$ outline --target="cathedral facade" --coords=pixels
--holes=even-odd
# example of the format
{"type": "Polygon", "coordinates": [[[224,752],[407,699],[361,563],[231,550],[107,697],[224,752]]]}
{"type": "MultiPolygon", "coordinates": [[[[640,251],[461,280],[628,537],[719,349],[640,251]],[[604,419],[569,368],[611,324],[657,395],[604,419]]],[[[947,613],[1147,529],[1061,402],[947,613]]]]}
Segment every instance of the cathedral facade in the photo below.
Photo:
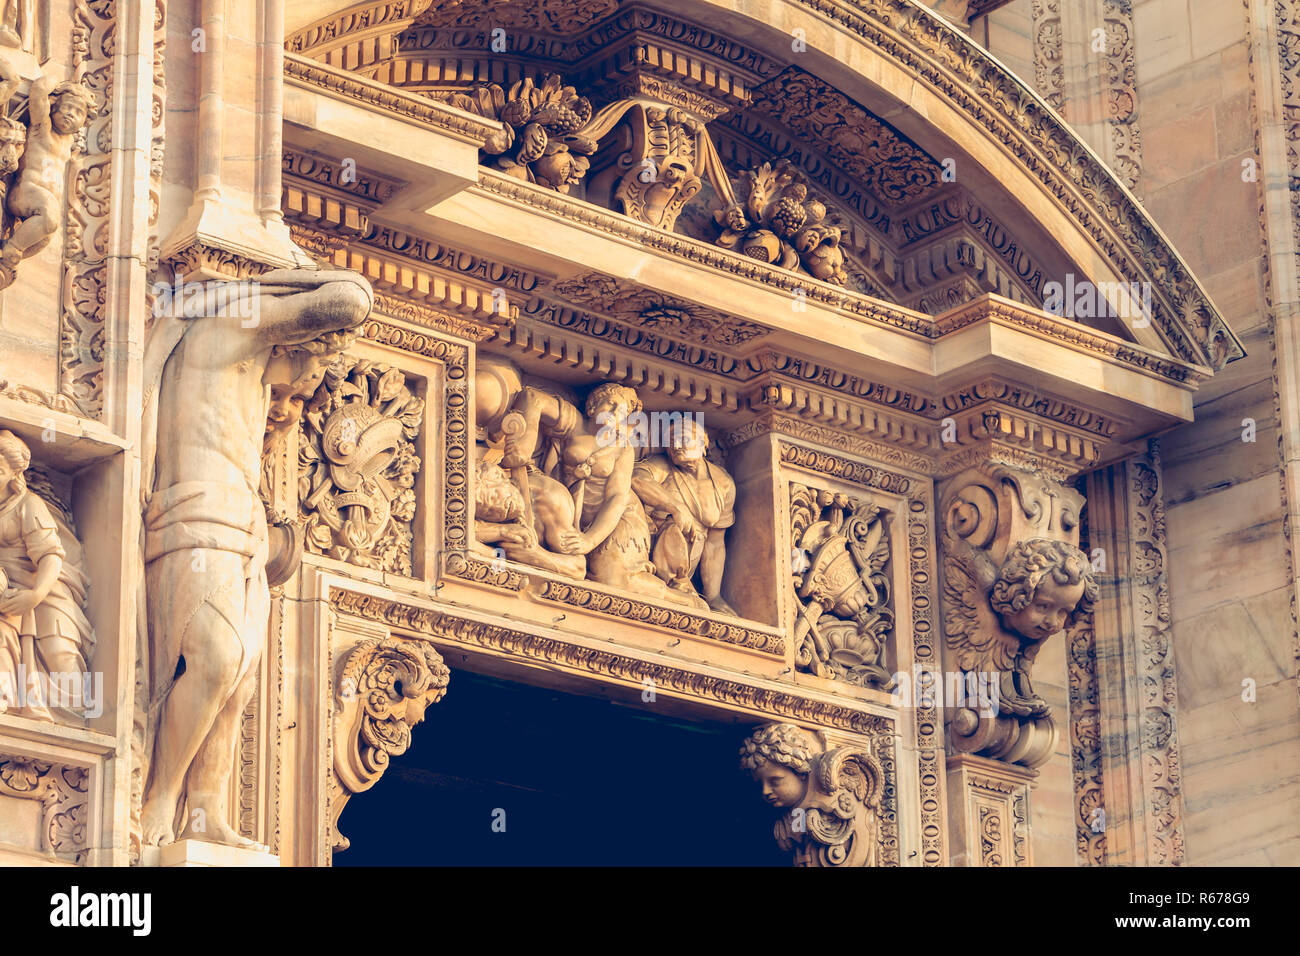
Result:
{"type": "Polygon", "coordinates": [[[459,0],[35,0],[6,5],[0,35],[0,715],[0,864],[53,866],[326,865],[348,862],[576,862],[573,833],[599,830],[614,861],[769,862],[815,867],[1300,864],[1300,661],[1292,532],[1300,515],[1300,165],[1296,119],[1300,13],[1289,0],[459,0]],[[709,814],[674,809],[685,779],[709,814]]]}

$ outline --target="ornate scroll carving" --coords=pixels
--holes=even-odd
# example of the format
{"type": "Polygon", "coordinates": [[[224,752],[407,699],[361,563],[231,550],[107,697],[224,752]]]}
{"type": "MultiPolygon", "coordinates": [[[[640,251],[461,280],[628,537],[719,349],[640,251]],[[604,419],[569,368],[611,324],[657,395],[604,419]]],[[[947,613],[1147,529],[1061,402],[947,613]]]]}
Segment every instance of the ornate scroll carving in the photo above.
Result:
{"type": "Polygon", "coordinates": [[[889,574],[890,547],[884,511],[876,504],[794,483],[791,487],[791,521],[793,546],[802,559],[794,566],[792,578],[798,609],[793,631],[797,667],[823,677],[836,678],[862,686],[886,687],[892,678],[884,665],[886,645],[893,633],[894,621],[889,574]]]}
{"type": "Polygon", "coordinates": [[[82,767],[60,765],[39,759],[0,754],[0,795],[40,801],[42,808],[41,839],[42,848],[53,855],[84,865],[88,846],[88,771],[82,767]]]}
{"type": "Polygon", "coordinates": [[[624,170],[612,194],[625,214],[649,225],[672,230],[682,209],[701,189],[702,181],[699,175],[705,157],[713,154],[712,142],[708,142],[703,123],[678,108],[638,103],[624,115],[622,128],[630,142],[614,168],[624,170]]]}
{"type": "Polygon", "coordinates": [[[892,206],[921,198],[940,184],[940,165],[924,152],[842,93],[813,75],[790,66],[783,73],[755,88],[752,111],[776,119],[799,139],[812,143],[855,180],[863,184],[877,197],[892,206]]]}
{"type": "Polygon", "coordinates": [[[489,118],[500,120],[503,126],[483,143],[482,153],[495,158],[494,165],[509,176],[566,193],[584,178],[590,165],[588,157],[596,149],[596,140],[581,131],[592,118],[592,106],[585,97],[579,97],[572,86],[563,86],[558,74],[548,74],[539,88],[529,76],[513,84],[508,92],[496,84],[479,87],[468,93],[446,94],[450,105],[489,118]]]}
{"type": "Polygon", "coordinates": [[[90,698],[96,694],[89,666],[96,638],[84,611],[88,585],[80,543],[71,526],[70,516],[61,508],[53,509],[29,486],[25,473],[32,462],[29,446],[9,430],[0,429],[0,714],[7,711],[30,718],[84,725],[86,711],[104,702],[90,698]]]}
{"type": "Polygon", "coordinates": [[[1134,557],[1130,571],[1135,594],[1137,660],[1141,669],[1140,690],[1141,759],[1146,790],[1146,824],[1149,836],[1149,855],[1152,865],[1178,865],[1184,862],[1182,815],[1181,769],[1177,727],[1177,689],[1167,571],[1167,547],[1160,458],[1157,440],[1151,440],[1147,455],[1134,460],[1129,471],[1130,532],[1134,557]]]}
{"type": "Polygon", "coordinates": [[[1141,143],[1137,117],[1137,89],[1131,0],[1104,0],[1105,50],[1102,61],[1102,78],[1106,85],[1111,137],[1114,153],[1112,165],[1118,177],[1131,189],[1136,189],[1140,175],[1141,143]]]}
{"type": "Polygon", "coordinates": [[[1047,759],[1054,748],[1056,729],[1045,701],[1034,692],[1030,678],[1031,664],[1043,642],[1068,624],[1077,609],[1087,613],[1100,596],[1088,560],[1077,547],[1081,495],[1051,479],[998,464],[988,463],[952,478],[942,499],[944,554],[943,563],[946,643],[958,667],[967,672],[997,672],[997,713],[978,713],[967,706],[955,710],[950,727],[953,744],[958,751],[979,753],[1032,767],[1047,759]]]}
{"type": "Polygon", "coordinates": [[[746,739],[741,749],[741,769],[750,771],[768,804],[786,811],[774,826],[774,835],[781,849],[793,852],[794,866],[855,867],[879,865],[879,815],[884,778],[880,763],[868,750],[843,745],[824,752],[814,736],[794,724],[766,724],[746,739]]]}
{"type": "Polygon", "coordinates": [[[840,244],[841,232],[839,215],[820,200],[810,197],[806,178],[788,161],[782,160],[774,169],[770,163],[742,173],[735,189],[736,201],[714,214],[721,231],[715,242],[724,248],[738,249],[751,258],[789,269],[802,271],[818,279],[839,285],[844,285],[848,277],[840,244]]]}
{"type": "Polygon", "coordinates": [[[303,441],[299,445],[299,491],[307,547],[314,552],[409,577],[413,574],[411,523],[416,512],[415,475],[422,465],[414,445],[423,424],[424,400],[413,394],[402,371],[393,367],[344,357],[331,367],[302,418],[303,441]]]}
{"type": "Polygon", "coordinates": [[[1031,7],[1035,79],[1037,90],[1050,105],[1059,112],[1064,107],[1064,92],[1063,39],[1060,16],[1060,0],[1032,0],[1031,7]]]}
{"type": "Polygon", "coordinates": [[[338,818],[349,797],[372,787],[383,774],[392,758],[404,754],[410,745],[412,727],[422,721],[426,708],[444,697],[451,675],[438,652],[427,642],[385,638],[360,641],[343,660],[334,693],[333,739],[333,769],[341,788],[331,806],[332,829],[336,837],[335,849],[344,849],[349,843],[337,830],[338,818]]]}
{"type": "Polygon", "coordinates": [[[64,271],[60,333],[60,389],[91,417],[98,418],[102,410],[103,339],[105,262],[109,243],[112,166],[111,147],[113,128],[110,92],[116,22],[116,0],[77,0],[73,22],[73,72],[99,105],[92,113],[84,150],[73,157],[67,180],[69,185],[65,224],[64,271]]]}

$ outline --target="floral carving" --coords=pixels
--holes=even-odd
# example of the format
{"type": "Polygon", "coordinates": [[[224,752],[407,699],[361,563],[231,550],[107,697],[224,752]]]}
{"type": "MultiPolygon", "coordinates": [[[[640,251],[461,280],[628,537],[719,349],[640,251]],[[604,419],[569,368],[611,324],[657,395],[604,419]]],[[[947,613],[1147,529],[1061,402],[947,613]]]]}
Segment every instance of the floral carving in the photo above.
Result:
{"type": "Polygon", "coordinates": [[[845,95],[820,79],[798,68],[792,67],[754,90],[753,112],[776,118],[798,138],[819,147],[826,156],[887,204],[901,204],[923,196],[940,185],[940,167],[934,159],[845,95]]]}
{"type": "Polygon", "coordinates": [[[41,805],[41,848],[51,854],[76,863],[84,863],[87,849],[88,771],[83,767],[60,765],[32,758],[0,754],[0,795],[39,801],[41,805]]]}
{"type": "Polygon", "coordinates": [[[310,550],[364,566],[409,576],[413,575],[411,522],[416,511],[415,476],[422,465],[415,445],[423,420],[424,400],[414,395],[400,369],[344,356],[327,370],[325,378],[302,417],[303,438],[299,447],[299,496],[302,503],[306,545],[310,550]]]}

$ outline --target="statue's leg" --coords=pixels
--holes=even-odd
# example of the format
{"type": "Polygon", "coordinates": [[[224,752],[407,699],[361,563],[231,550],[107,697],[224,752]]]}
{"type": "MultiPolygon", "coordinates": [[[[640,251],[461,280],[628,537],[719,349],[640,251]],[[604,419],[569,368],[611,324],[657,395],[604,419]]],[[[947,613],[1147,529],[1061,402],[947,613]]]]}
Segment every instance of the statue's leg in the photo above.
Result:
{"type": "Polygon", "coordinates": [[[17,224],[0,257],[10,264],[17,262],[24,254],[50,236],[58,226],[58,204],[55,198],[49,191],[27,183],[20,183],[11,200],[11,207],[24,209],[29,214],[17,224]]]}
{"type": "Polygon", "coordinates": [[[71,638],[57,634],[39,637],[36,644],[50,680],[50,696],[49,705],[71,709],[83,708],[87,705],[84,679],[85,661],[76,642],[71,638]]]}
{"type": "Polygon", "coordinates": [[[247,585],[243,627],[240,633],[243,640],[243,659],[235,690],[217,716],[210,732],[195,757],[188,779],[186,835],[213,842],[239,846],[252,846],[255,842],[240,835],[229,823],[227,795],[234,767],[233,754],[244,712],[255,691],[269,617],[270,602],[265,576],[259,572],[247,585]]]}
{"type": "Polygon", "coordinates": [[[245,653],[240,629],[244,620],[244,559],[232,553],[205,549],[180,551],[164,555],[149,565],[152,641],[169,661],[171,647],[177,647],[185,667],[163,703],[154,751],[152,778],[142,812],[142,842],[150,846],[173,840],[175,820],[185,780],[197,753],[236,686],[245,653]],[[195,593],[195,586],[202,588],[198,601],[183,600],[185,595],[195,593]],[[195,566],[205,569],[197,579],[195,566]]]}

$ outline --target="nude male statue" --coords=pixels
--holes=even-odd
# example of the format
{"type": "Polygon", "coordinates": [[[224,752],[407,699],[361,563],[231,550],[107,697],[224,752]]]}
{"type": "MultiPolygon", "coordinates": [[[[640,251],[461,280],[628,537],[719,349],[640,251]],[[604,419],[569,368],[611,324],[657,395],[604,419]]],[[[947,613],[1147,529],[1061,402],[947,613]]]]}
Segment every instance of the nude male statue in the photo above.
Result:
{"type": "Polygon", "coordinates": [[[361,324],[374,302],[369,285],[360,275],[346,271],[301,269],[270,271],[245,287],[253,302],[231,302],[234,283],[208,283],[203,307],[157,318],[146,350],[145,441],[142,486],[147,495],[144,513],[144,557],[151,654],[152,709],[158,708],[152,764],[141,817],[141,843],[152,846],[172,842],[182,801],[186,809],[183,836],[232,845],[251,845],[227,821],[226,796],[233,767],[233,746],[241,715],[254,689],[269,616],[267,525],[258,490],[271,389],[263,380],[275,346],[302,344],[361,324]]]}
{"type": "Polygon", "coordinates": [[[42,249],[61,223],[60,181],[70,159],[76,132],[89,121],[93,98],[86,88],[77,83],[63,82],[51,89],[46,76],[33,80],[29,94],[29,127],[15,187],[8,194],[7,207],[19,220],[10,238],[0,250],[0,265],[11,275],[19,260],[42,249]]]}

